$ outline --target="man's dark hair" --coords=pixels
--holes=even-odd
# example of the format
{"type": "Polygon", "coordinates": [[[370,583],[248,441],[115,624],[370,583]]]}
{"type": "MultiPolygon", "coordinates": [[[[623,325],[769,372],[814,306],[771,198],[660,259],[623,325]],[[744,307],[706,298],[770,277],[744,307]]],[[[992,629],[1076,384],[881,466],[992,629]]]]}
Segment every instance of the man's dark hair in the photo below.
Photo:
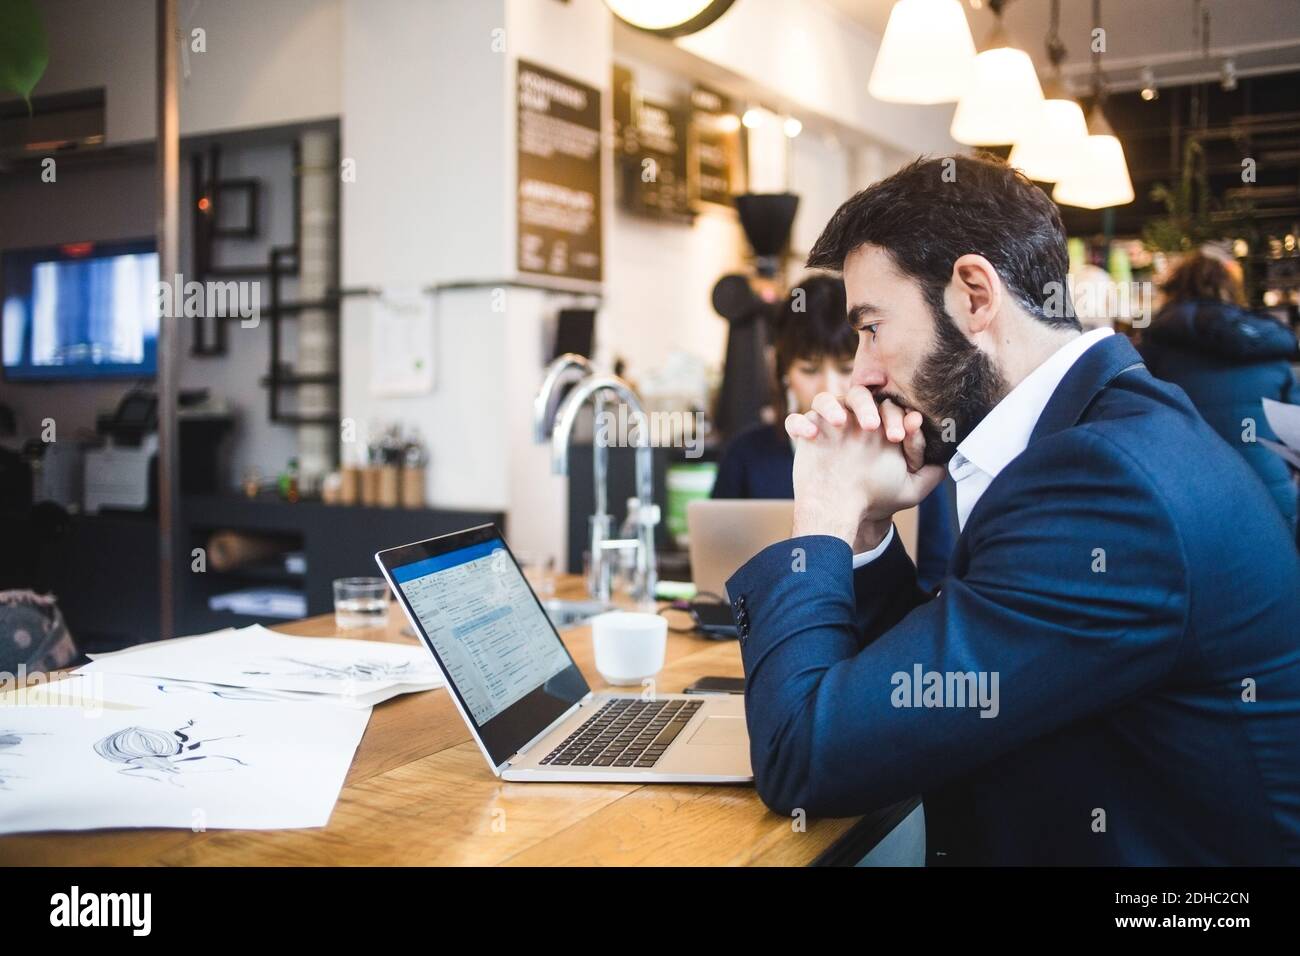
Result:
{"type": "Polygon", "coordinates": [[[1009,292],[1031,314],[1053,327],[1081,328],[1070,303],[1066,283],[1069,265],[1065,232],[1057,207],[1038,186],[994,156],[922,158],[853,196],[837,210],[810,252],[808,267],[841,270],[848,255],[866,243],[886,249],[901,272],[917,280],[933,309],[944,315],[943,292],[951,280],[953,262],[963,254],[980,254],[991,263],[1009,292]]]}

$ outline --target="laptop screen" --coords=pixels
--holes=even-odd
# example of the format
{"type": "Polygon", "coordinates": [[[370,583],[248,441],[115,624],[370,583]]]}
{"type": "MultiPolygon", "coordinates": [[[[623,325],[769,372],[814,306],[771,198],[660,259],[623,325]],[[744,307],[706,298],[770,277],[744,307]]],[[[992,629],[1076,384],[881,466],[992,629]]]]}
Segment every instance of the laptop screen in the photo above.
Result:
{"type": "Polygon", "coordinates": [[[590,690],[498,532],[490,526],[380,553],[380,559],[459,700],[461,707],[495,766],[499,766],[590,690]]]}

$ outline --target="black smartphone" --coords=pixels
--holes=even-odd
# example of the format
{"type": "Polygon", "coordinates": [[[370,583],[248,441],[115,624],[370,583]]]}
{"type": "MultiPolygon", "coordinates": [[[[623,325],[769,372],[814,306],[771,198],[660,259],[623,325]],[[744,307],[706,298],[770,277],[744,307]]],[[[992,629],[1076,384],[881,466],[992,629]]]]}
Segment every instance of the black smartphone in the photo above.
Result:
{"type": "Polygon", "coordinates": [[[743,694],[745,689],[745,678],[708,676],[698,679],[682,691],[686,694],[713,694],[717,693],[734,694],[743,694]]]}
{"type": "Polygon", "coordinates": [[[703,601],[692,601],[689,610],[695,624],[696,630],[711,638],[738,638],[730,605],[717,602],[703,601]]]}

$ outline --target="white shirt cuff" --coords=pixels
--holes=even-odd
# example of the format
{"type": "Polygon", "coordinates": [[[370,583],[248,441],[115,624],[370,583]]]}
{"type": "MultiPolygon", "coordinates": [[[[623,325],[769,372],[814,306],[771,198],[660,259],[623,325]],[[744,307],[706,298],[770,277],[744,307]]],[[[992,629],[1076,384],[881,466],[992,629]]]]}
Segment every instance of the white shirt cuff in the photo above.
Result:
{"type": "Polygon", "coordinates": [[[882,554],[892,542],[895,532],[892,523],[889,531],[879,545],[868,551],[853,555],[852,566],[855,571],[873,561],[882,554]]]}

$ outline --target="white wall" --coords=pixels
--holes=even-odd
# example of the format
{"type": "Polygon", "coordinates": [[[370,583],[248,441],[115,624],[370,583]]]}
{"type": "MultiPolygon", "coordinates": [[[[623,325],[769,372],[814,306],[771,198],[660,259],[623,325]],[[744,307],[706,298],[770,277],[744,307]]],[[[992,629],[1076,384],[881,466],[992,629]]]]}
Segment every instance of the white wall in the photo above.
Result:
{"type": "MultiPolygon", "coordinates": [[[[344,287],[421,288],[446,279],[502,278],[506,268],[505,220],[507,143],[503,121],[507,57],[491,51],[492,30],[503,25],[504,2],[445,0],[416,4],[401,0],[344,0],[343,12],[341,156],[355,163],[356,180],[341,183],[342,280],[344,287]]],[[[490,290],[445,293],[436,298],[434,389],[427,394],[402,398],[375,397],[370,379],[372,299],[347,298],[342,311],[342,413],[357,423],[361,443],[375,427],[398,421],[418,428],[431,449],[426,495],[435,506],[497,509],[508,506],[508,458],[503,426],[505,392],[498,378],[506,356],[506,316],[492,310],[490,290]]]]}
{"type": "Polygon", "coordinates": [[[800,259],[805,259],[813,244],[835,211],[854,191],[851,174],[852,152],[844,146],[814,133],[804,133],[791,142],[791,175],[792,189],[801,199],[792,232],[791,248],[800,259]]]}
{"type": "Polygon", "coordinates": [[[341,155],[355,162],[356,181],[341,184],[344,286],[504,278],[513,260],[503,230],[508,215],[513,215],[513,185],[507,186],[513,138],[506,139],[507,55],[491,51],[492,31],[503,25],[504,0],[345,0],[343,7],[341,155]]]}
{"type": "MultiPolygon", "coordinates": [[[[356,159],[357,182],[343,184],[344,284],[350,286],[426,285],[450,280],[499,282],[515,274],[515,60],[525,58],[608,91],[610,68],[609,17],[599,0],[573,0],[569,5],[521,0],[450,0],[416,5],[400,0],[344,0],[343,156],[356,159]]],[[[547,448],[532,444],[531,399],[541,379],[546,321],[567,297],[491,285],[480,289],[444,292],[437,296],[435,386],[428,395],[380,399],[371,394],[369,317],[375,303],[361,298],[347,301],[344,311],[343,411],[362,426],[398,420],[419,426],[431,446],[428,498],[438,506],[509,510],[511,539],[521,550],[558,555],[564,544],[564,482],[549,475],[547,448]],[[492,308],[503,294],[504,312],[492,308]]]]}
{"type": "Polygon", "coordinates": [[[683,350],[717,365],[725,348],[727,323],[713,311],[710,298],[713,285],[723,274],[744,269],[744,241],[733,211],[708,208],[700,215],[693,226],[660,222],[616,212],[608,249],[611,265],[601,317],[598,356],[609,363],[617,356],[627,361],[629,376],[634,378],[661,366],[672,351],[683,350]]]}
{"type": "MultiPolygon", "coordinates": [[[[206,30],[206,53],[189,53],[190,76],[183,81],[180,104],[182,136],[200,132],[279,125],[339,116],[341,105],[341,57],[343,18],[341,0],[202,0],[177,0],[182,27],[187,37],[195,27],[206,30]]],[[[152,121],[144,138],[152,136],[152,121]]]]}
{"type": "MultiPolygon", "coordinates": [[[[206,53],[188,52],[189,75],[181,85],[180,135],[283,124],[336,116],[340,110],[340,51],[342,40],[342,0],[208,0],[198,3],[182,1],[178,6],[187,43],[194,27],[206,30],[206,53]]],[[[49,40],[50,54],[48,69],[34,92],[38,96],[97,87],[106,88],[107,143],[115,145],[154,139],[156,125],[154,0],[40,0],[39,7],[49,40]]]]}
{"type": "MultiPolygon", "coordinates": [[[[426,492],[431,504],[442,507],[505,509],[509,504],[509,458],[504,425],[509,409],[505,384],[507,316],[493,311],[490,289],[447,293],[439,297],[435,323],[435,387],[430,393],[405,397],[375,397],[371,391],[371,320],[376,303],[371,299],[348,299],[343,310],[342,371],[344,416],[356,421],[358,442],[366,442],[376,427],[397,421],[417,427],[428,444],[431,458],[426,492]]],[[[344,448],[345,458],[356,451],[344,448]]]]}

